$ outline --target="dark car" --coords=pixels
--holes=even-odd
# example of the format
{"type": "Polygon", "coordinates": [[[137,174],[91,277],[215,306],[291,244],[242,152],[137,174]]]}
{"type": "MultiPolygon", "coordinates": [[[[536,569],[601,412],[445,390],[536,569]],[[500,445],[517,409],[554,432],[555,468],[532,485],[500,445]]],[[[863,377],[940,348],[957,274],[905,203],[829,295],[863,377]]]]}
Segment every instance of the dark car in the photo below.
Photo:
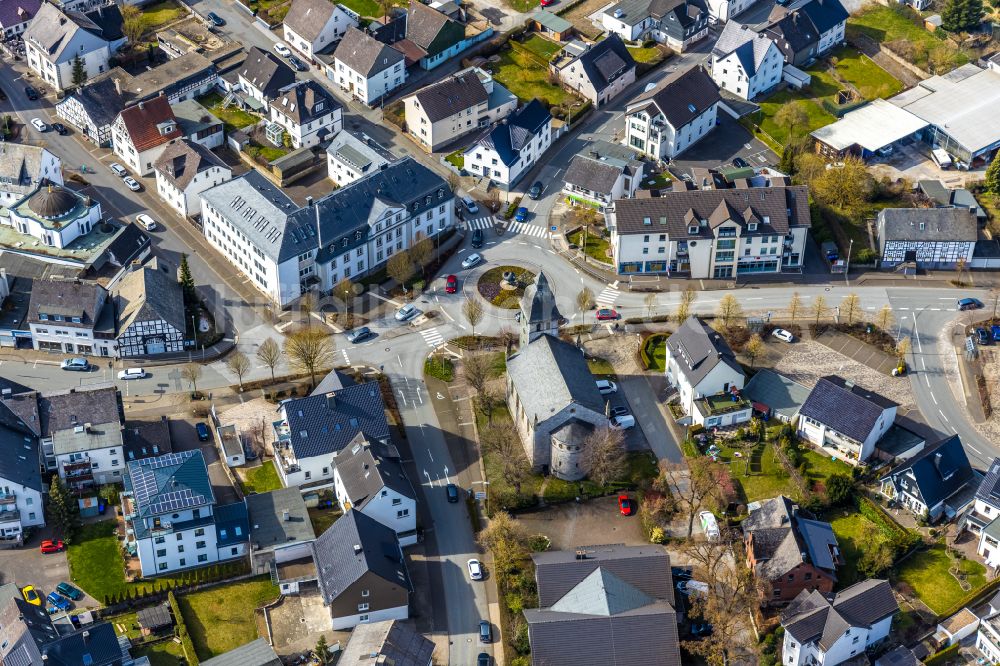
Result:
{"type": "Polygon", "coordinates": [[[535,200],[539,199],[543,191],[544,187],[540,181],[536,181],[528,191],[528,195],[530,199],[535,200]]]}
{"type": "Polygon", "coordinates": [[[301,61],[294,56],[289,56],[288,60],[291,65],[295,70],[300,72],[307,71],[308,67],[301,61]]]}
{"type": "Polygon", "coordinates": [[[244,445],[244,456],[247,461],[252,461],[257,459],[257,454],[251,445],[244,445]]]}
{"type": "Polygon", "coordinates": [[[992,337],[994,341],[1000,341],[1000,325],[991,325],[991,331],[992,337]]]}
{"type": "Polygon", "coordinates": [[[478,248],[482,247],[484,240],[484,234],[482,229],[475,229],[472,235],[471,244],[473,248],[478,248]]]}
{"type": "Polygon", "coordinates": [[[199,441],[208,441],[210,438],[210,432],[207,425],[202,422],[196,423],[196,430],[199,441]]]}
{"type": "Polygon", "coordinates": [[[62,595],[74,601],[80,600],[83,596],[82,592],[73,586],[65,582],[60,582],[56,587],[56,591],[62,595]]]}
{"type": "Polygon", "coordinates": [[[964,298],[957,301],[958,310],[973,310],[980,309],[984,307],[983,303],[977,299],[973,298],[964,298]]]}
{"type": "Polygon", "coordinates": [[[347,340],[353,344],[361,343],[370,338],[375,337],[375,333],[371,331],[368,327],[362,327],[357,329],[356,329],[347,335],[347,340]]]}
{"type": "Polygon", "coordinates": [[[60,123],[52,123],[51,127],[60,135],[64,136],[68,134],[68,130],[64,124],[60,123]]]}
{"type": "Polygon", "coordinates": [[[707,636],[713,634],[713,629],[711,624],[702,622],[704,623],[694,623],[691,625],[690,632],[692,636],[697,637],[707,636]]]}
{"type": "Polygon", "coordinates": [[[991,341],[990,336],[984,328],[976,328],[975,331],[978,343],[981,345],[989,345],[991,341]]]}
{"type": "Polygon", "coordinates": [[[457,503],[459,500],[459,494],[457,486],[455,484],[449,483],[446,487],[446,493],[447,499],[449,503],[457,503]]]}
{"type": "Polygon", "coordinates": [[[738,157],[733,159],[732,163],[734,167],[741,168],[745,168],[749,166],[748,162],[742,158],[738,157]]]}
{"type": "Polygon", "coordinates": [[[477,666],[490,666],[491,662],[491,656],[487,653],[480,653],[477,658],[477,666]]]}
{"type": "Polygon", "coordinates": [[[212,11],[207,14],[207,18],[211,21],[214,26],[219,27],[226,25],[225,20],[212,11]]]}
{"type": "Polygon", "coordinates": [[[31,86],[26,86],[24,89],[25,94],[29,100],[33,101],[38,99],[39,95],[37,91],[31,86]]]}
{"type": "Polygon", "coordinates": [[[8,98],[5,92],[1,89],[0,90],[0,101],[7,101],[8,98]]]}
{"type": "Polygon", "coordinates": [[[628,408],[623,406],[616,406],[611,408],[610,412],[609,417],[623,416],[629,414],[628,408]]]}
{"type": "Polygon", "coordinates": [[[492,643],[492,627],[490,621],[482,620],[479,625],[479,635],[481,643],[492,643]]]}

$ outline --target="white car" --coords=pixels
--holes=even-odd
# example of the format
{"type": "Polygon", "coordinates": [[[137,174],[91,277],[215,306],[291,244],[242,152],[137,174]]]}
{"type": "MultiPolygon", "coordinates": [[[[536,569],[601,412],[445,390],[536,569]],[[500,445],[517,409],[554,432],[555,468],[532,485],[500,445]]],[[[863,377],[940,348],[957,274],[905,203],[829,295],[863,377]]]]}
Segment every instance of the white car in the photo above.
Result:
{"type": "Polygon", "coordinates": [[[397,321],[404,322],[414,318],[422,312],[413,305],[411,304],[405,304],[396,311],[394,316],[397,321]]]}
{"type": "Polygon", "coordinates": [[[470,214],[475,214],[479,211],[478,206],[472,198],[468,196],[462,197],[462,201],[465,207],[470,214]]]}
{"type": "Polygon", "coordinates": [[[476,559],[469,559],[467,564],[471,580],[477,581],[483,579],[483,570],[480,562],[476,559]]]}
{"type": "Polygon", "coordinates": [[[794,340],[794,336],[787,330],[778,328],[772,332],[772,336],[778,339],[787,343],[792,343],[794,340]]]}
{"type": "Polygon", "coordinates": [[[128,176],[123,179],[123,181],[133,192],[137,192],[141,191],[142,187],[140,183],[130,176],[128,176]]]}
{"type": "Polygon", "coordinates": [[[128,380],[145,378],[147,375],[145,370],[141,368],[129,368],[119,372],[118,377],[119,380],[128,380]]]}
{"type": "Polygon", "coordinates": [[[273,47],[274,51],[279,55],[286,58],[292,55],[290,50],[283,42],[278,42],[273,47]]]}
{"type": "Polygon", "coordinates": [[[601,395],[607,395],[617,393],[618,388],[615,382],[608,380],[596,380],[596,385],[601,395]]]}
{"type": "Polygon", "coordinates": [[[109,167],[110,170],[118,176],[123,178],[128,176],[128,172],[123,166],[118,163],[112,163],[109,167]]]}
{"type": "Polygon", "coordinates": [[[136,216],[136,222],[149,232],[157,228],[157,224],[149,215],[145,214],[140,214],[136,216]]]}
{"type": "Polygon", "coordinates": [[[467,269],[474,267],[481,263],[483,259],[481,255],[477,253],[473,253],[463,260],[461,264],[462,268],[467,269]]]}
{"type": "Polygon", "coordinates": [[[45,122],[38,118],[32,118],[30,122],[35,129],[40,132],[46,132],[49,130],[49,126],[45,122]]]}
{"type": "Polygon", "coordinates": [[[635,417],[630,414],[621,415],[612,417],[609,421],[610,428],[616,430],[624,430],[633,428],[636,424],[635,417]]]}

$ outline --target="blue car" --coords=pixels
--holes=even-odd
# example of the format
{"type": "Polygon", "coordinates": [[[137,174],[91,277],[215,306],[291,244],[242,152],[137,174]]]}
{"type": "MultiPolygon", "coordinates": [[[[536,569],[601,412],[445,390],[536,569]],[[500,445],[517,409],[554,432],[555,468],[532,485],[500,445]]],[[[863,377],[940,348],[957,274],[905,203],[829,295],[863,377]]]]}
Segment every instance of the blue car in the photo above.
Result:
{"type": "Polygon", "coordinates": [[[208,441],[211,435],[208,427],[204,422],[200,422],[196,424],[196,430],[199,441],[208,441]]]}
{"type": "Polygon", "coordinates": [[[994,341],[1000,341],[1000,325],[991,325],[991,331],[992,337],[994,341]]]}
{"type": "Polygon", "coordinates": [[[529,213],[528,209],[525,207],[519,207],[516,212],[515,221],[520,222],[524,222],[527,220],[529,213]]]}
{"type": "Polygon", "coordinates": [[[51,614],[62,611],[64,612],[69,610],[72,606],[72,602],[70,600],[55,592],[50,592],[46,598],[49,604],[48,612],[51,614]]]}

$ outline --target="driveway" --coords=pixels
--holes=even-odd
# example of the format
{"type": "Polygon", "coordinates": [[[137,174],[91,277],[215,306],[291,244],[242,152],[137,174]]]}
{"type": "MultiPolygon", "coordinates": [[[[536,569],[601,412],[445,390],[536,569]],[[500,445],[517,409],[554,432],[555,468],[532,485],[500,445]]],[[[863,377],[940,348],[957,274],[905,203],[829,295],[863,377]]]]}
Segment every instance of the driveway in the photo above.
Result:
{"type": "Polygon", "coordinates": [[[194,425],[201,420],[208,424],[209,419],[173,419],[169,420],[169,425],[173,451],[201,450],[207,464],[213,491],[216,501],[220,504],[226,504],[238,501],[239,497],[223,467],[224,463],[220,460],[218,449],[213,442],[199,442],[194,425]]]}
{"type": "MultiPolygon", "coordinates": [[[[48,527],[36,531],[24,547],[11,549],[0,550],[0,583],[15,583],[20,587],[30,584],[39,589],[45,595],[54,590],[56,585],[62,581],[69,581],[69,571],[65,552],[42,555],[39,549],[40,542],[44,539],[53,538],[52,529],[48,527]]],[[[91,603],[82,605],[97,606],[96,602],[88,598],[91,603]]]]}
{"type": "Polygon", "coordinates": [[[690,174],[692,167],[710,168],[729,167],[735,158],[740,157],[753,167],[773,166],[778,163],[779,157],[764,144],[750,135],[745,129],[723,111],[718,114],[719,124],[705,138],[698,142],[670,163],[670,171],[677,175],[690,174]]]}
{"type": "Polygon", "coordinates": [[[616,496],[608,496],[578,504],[574,502],[556,506],[550,506],[528,513],[520,513],[516,517],[530,534],[545,534],[551,541],[551,550],[571,549],[580,546],[623,543],[628,546],[649,544],[643,533],[638,515],[622,516],[618,509],[616,496]]]}

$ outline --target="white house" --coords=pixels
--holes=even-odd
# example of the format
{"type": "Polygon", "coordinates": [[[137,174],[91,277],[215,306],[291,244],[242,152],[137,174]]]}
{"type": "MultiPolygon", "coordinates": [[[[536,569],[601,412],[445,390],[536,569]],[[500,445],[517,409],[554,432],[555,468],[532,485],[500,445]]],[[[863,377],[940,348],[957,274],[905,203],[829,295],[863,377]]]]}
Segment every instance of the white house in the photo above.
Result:
{"type": "Polygon", "coordinates": [[[25,529],[32,527],[41,527],[45,525],[41,476],[39,470],[40,455],[37,429],[40,424],[26,422],[18,405],[19,399],[5,392],[0,399],[0,543],[22,543],[25,529]]]}
{"type": "Polygon", "coordinates": [[[706,37],[709,31],[709,6],[702,0],[623,0],[608,6],[601,15],[601,24],[606,32],[617,35],[627,42],[642,41],[652,39],[682,53],[692,44],[706,37]]]}
{"type": "Polygon", "coordinates": [[[114,314],[108,298],[108,292],[94,281],[49,279],[45,280],[35,280],[32,287],[27,320],[35,349],[82,356],[95,356],[114,357],[116,353],[114,334],[114,314]]]}
{"type": "Polygon", "coordinates": [[[374,519],[394,531],[401,546],[413,545],[417,542],[415,493],[394,447],[369,443],[363,433],[359,432],[347,447],[333,454],[334,474],[334,491],[342,510],[346,512],[352,508],[374,519]]]}
{"type": "Polygon", "coordinates": [[[988,663],[996,663],[1000,662],[1000,611],[998,611],[991,605],[991,614],[981,620],[976,640],[976,647],[985,658],[988,663]]]}
{"type": "MultiPolygon", "coordinates": [[[[309,562],[312,558],[312,544],[316,537],[306,504],[299,489],[294,487],[277,489],[269,492],[248,494],[244,499],[251,527],[250,536],[250,557],[253,574],[277,574],[282,594],[297,593],[300,580],[288,580],[299,578],[302,572],[293,568],[298,562],[309,562]],[[284,574],[282,564],[292,565],[293,570],[284,574]]],[[[315,572],[310,577],[315,578],[315,572]]]]}
{"type": "Polygon", "coordinates": [[[623,136],[623,143],[636,150],[656,160],[672,159],[708,134],[715,126],[718,105],[721,99],[717,85],[706,72],[697,65],[680,73],[667,77],[652,90],[642,94],[626,106],[626,131],[623,136]]]}
{"type": "MultiPolygon", "coordinates": [[[[44,147],[24,144],[3,142],[0,146],[0,206],[8,207],[20,201],[27,195],[35,191],[41,183],[46,182],[60,185],[64,184],[60,158],[44,147]]],[[[0,224],[9,224],[11,220],[1,220],[0,224]]]]}
{"type": "Polygon", "coordinates": [[[799,411],[798,435],[807,441],[854,465],[867,461],[874,452],[876,444],[894,423],[898,405],[892,401],[840,377],[832,375],[820,378],[799,411]]]}
{"type": "Polygon", "coordinates": [[[561,84],[571,89],[592,102],[595,107],[599,107],[610,101],[621,93],[636,80],[636,63],[619,35],[612,34],[595,44],[587,44],[579,40],[575,40],[566,45],[560,55],[551,62],[550,69],[558,78],[561,84]]]}
{"type": "Polygon", "coordinates": [[[528,104],[498,122],[476,139],[464,153],[465,169],[475,176],[481,176],[508,189],[517,183],[523,175],[531,169],[551,145],[551,126],[552,118],[548,110],[536,99],[532,99],[528,104]]]}
{"type": "Polygon", "coordinates": [[[61,413],[55,421],[48,424],[47,436],[50,440],[57,473],[69,489],[80,492],[111,483],[122,483],[127,462],[124,450],[122,409],[117,389],[111,388],[79,390],[61,394],[56,401],[61,413]]]}
{"type": "Polygon", "coordinates": [[[27,64],[44,82],[59,91],[72,87],[74,62],[79,58],[88,79],[108,70],[108,62],[111,55],[111,43],[105,40],[99,27],[82,14],[62,12],[55,4],[43,3],[23,35],[27,64]]]}
{"type": "Polygon", "coordinates": [[[745,25],[730,20],[726,25],[712,52],[712,77],[718,86],[743,99],[750,100],[771,90],[781,82],[784,63],[784,56],[773,41],[745,25]]]}
{"type": "Polygon", "coordinates": [[[294,0],[283,22],[284,39],[287,44],[305,56],[308,60],[312,60],[317,53],[326,49],[340,40],[350,28],[356,28],[360,17],[343,6],[326,0],[294,0]]]}
{"type": "Polygon", "coordinates": [[[181,138],[182,132],[166,97],[158,97],[121,110],[112,127],[114,153],[122,159],[135,174],[145,176],[152,173],[154,164],[171,140],[181,138]]]}
{"type": "Polygon", "coordinates": [[[995,458],[983,478],[976,492],[974,505],[971,511],[966,512],[960,525],[979,537],[977,552],[983,559],[986,565],[996,570],[1000,565],[1000,504],[1000,458],[995,458]]]}
{"type": "Polygon", "coordinates": [[[238,68],[237,79],[241,90],[246,93],[247,97],[265,109],[269,101],[277,97],[280,91],[296,81],[295,72],[283,61],[274,54],[264,51],[257,47],[251,47],[245,60],[238,68]]]}
{"type": "Polygon", "coordinates": [[[325,89],[312,80],[295,83],[279,91],[277,97],[269,102],[271,121],[283,127],[290,138],[293,148],[312,147],[329,139],[342,129],[342,107],[325,89]]]}
{"type": "Polygon", "coordinates": [[[341,188],[360,179],[369,174],[377,171],[395,161],[396,157],[364,133],[343,129],[335,135],[327,148],[328,177],[341,188]]]}
{"type": "Polygon", "coordinates": [[[563,192],[570,203],[588,205],[602,211],[616,200],[634,197],[642,181],[645,165],[634,150],[620,144],[614,144],[600,139],[587,145],[586,150],[574,156],[565,172],[563,192]]]}
{"type": "Polygon", "coordinates": [[[57,248],[65,248],[79,237],[87,235],[102,219],[101,205],[96,201],[73,190],[57,185],[43,183],[35,186],[29,194],[6,207],[7,218],[2,218],[2,224],[9,226],[19,233],[38,239],[42,245],[57,248]]]}
{"type": "Polygon", "coordinates": [[[135,268],[115,284],[114,303],[117,321],[117,351],[121,358],[179,352],[184,351],[187,320],[185,313],[182,289],[175,274],[166,272],[155,257],[149,264],[135,268]]]}
{"type": "Polygon", "coordinates": [[[975,209],[955,207],[951,208],[887,208],[880,211],[877,217],[877,229],[882,268],[894,268],[912,256],[918,269],[935,270],[954,270],[960,261],[970,266],[978,237],[978,226],[975,209]]]}
{"type": "MultiPolygon", "coordinates": [[[[972,468],[958,435],[953,435],[925,449],[878,480],[881,494],[915,515],[933,523],[943,517],[949,521],[975,504],[972,492],[966,492],[971,484],[979,484],[980,476],[972,468]]],[[[983,533],[996,533],[987,526],[983,533]]]]}
{"type": "Polygon", "coordinates": [[[125,98],[116,79],[109,76],[102,76],[95,81],[75,90],[54,105],[57,117],[77,128],[85,138],[101,147],[112,147],[112,126],[118,114],[125,106],[125,98]]]}
{"type": "Polygon", "coordinates": [[[215,499],[205,460],[199,449],[128,462],[122,499],[122,511],[129,530],[124,547],[138,555],[143,576],[154,576],[242,557],[247,553],[249,530],[246,506],[242,501],[220,506],[215,499]]]}
{"type": "Polygon", "coordinates": [[[708,8],[710,15],[710,21],[715,22],[726,22],[731,20],[746,10],[756,2],[756,0],[707,0],[708,8]]]}
{"type": "Polygon", "coordinates": [[[774,8],[763,31],[768,38],[773,39],[783,53],[786,62],[796,67],[802,67],[809,64],[817,57],[844,42],[846,24],[849,14],[839,0],[807,0],[806,4],[791,3],[787,6],[774,8]]]}
{"type": "Polygon", "coordinates": [[[701,424],[708,428],[728,425],[750,420],[751,408],[749,402],[740,398],[739,391],[744,386],[745,376],[731,349],[722,336],[698,317],[691,316],[666,340],[666,375],[669,382],[677,390],[682,410],[691,417],[694,423],[701,424]]]}
{"type": "Polygon", "coordinates": [[[790,666],[805,666],[812,664],[835,666],[854,658],[887,637],[890,631],[893,616],[900,610],[890,585],[887,580],[868,579],[857,583],[834,594],[825,595],[817,591],[802,591],[781,614],[781,623],[785,630],[781,663],[790,666]]]}
{"type": "Polygon", "coordinates": [[[154,169],[158,196],[182,217],[192,217],[201,213],[201,193],[231,179],[232,171],[230,167],[207,148],[197,143],[185,139],[176,141],[166,147],[154,164],[154,169]]]}
{"type": "Polygon", "coordinates": [[[379,41],[367,33],[352,27],[346,33],[333,54],[333,62],[326,66],[327,77],[336,82],[341,89],[368,106],[376,105],[382,98],[405,83],[407,76],[405,57],[402,52],[379,41]]]}

